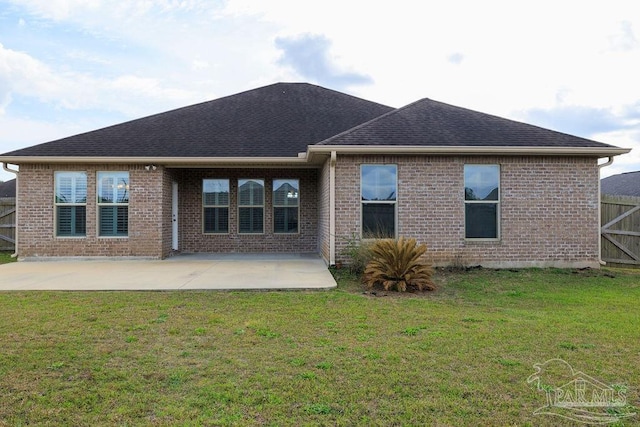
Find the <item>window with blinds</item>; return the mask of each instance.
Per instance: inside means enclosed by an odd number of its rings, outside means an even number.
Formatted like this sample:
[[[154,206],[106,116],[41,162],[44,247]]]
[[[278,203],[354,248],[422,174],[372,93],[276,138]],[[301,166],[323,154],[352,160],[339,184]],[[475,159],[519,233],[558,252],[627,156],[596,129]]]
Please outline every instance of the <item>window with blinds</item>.
[[[238,232],[246,234],[256,234],[264,232],[264,190],[265,188],[263,179],[238,179]]]
[[[55,199],[55,234],[59,237],[79,237],[86,236],[86,212],[87,190],[87,176],[85,172],[54,172]]]
[[[496,240],[500,238],[500,166],[496,164],[464,164],[465,206],[465,239],[483,239]]]
[[[99,236],[123,237],[128,236],[128,219],[129,191],[130,189],[128,172],[98,172],[97,188],[98,220]]]
[[[202,199],[203,203],[203,232],[207,234],[220,233],[229,233],[229,179],[203,179]]]
[[[273,211],[274,233],[299,233],[299,180],[295,179],[273,179]]]
[[[361,166],[361,225],[362,238],[396,238],[397,182],[397,164],[368,164]]]

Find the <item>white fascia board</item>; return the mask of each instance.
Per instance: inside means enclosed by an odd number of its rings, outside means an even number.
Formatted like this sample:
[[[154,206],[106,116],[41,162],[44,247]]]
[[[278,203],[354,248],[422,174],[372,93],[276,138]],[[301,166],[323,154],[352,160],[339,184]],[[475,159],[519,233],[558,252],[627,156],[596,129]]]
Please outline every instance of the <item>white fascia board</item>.
[[[302,166],[314,163],[314,155],[330,157],[332,151],[338,154],[370,154],[427,155],[511,155],[609,157],[628,153],[632,149],[615,147],[533,147],[469,146],[380,146],[360,145],[356,146],[344,145],[308,145],[306,153],[299,153],[297,157],[111,157],[89,156],[10,156],[0,157],[0,162],[8,164],[76,164],[80,163],[95,164],[155,164],[176,167],[258,165],[279,165]]]
[[[322,145],[308,146],[308,158],[315,153],[329,154],[334,151],[340,154],[402,154],[406,155],[417,154],[450,155],[525,155],[548,156],[589,156],[606,157],[629,153],[632,149],[615,147],[538,147],[470,146],[396,146],[348,146],[342,145],[338,146]]]
[[[0,157],[0,162],[11,164],[40,164],[44,163],[51,164],[80,164],[84,163],[89,164],[155,164],[176,167],[186,167],[214,165],[236,165],[240,164],[253,165],[257,164],[292,165],[302,165],[307,164],[307,160],[306,155],[295,157],[193,157],[111,157],[89,156],[12,156]]]

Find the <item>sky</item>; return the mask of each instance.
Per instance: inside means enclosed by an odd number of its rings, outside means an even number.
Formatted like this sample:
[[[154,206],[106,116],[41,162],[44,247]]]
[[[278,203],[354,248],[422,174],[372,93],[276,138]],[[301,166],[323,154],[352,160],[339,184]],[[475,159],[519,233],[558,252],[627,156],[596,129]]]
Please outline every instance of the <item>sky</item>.
[[[279,82],[308,82],[397,108],[424,97],[632,149],[602,170],[602,177],[640,169],[640,0],[505,0],[415,0],[378,1],[374,0],[126,0],[0,0],[0,153],[17,149]],[[14,176],[0,170],[0,181]]]

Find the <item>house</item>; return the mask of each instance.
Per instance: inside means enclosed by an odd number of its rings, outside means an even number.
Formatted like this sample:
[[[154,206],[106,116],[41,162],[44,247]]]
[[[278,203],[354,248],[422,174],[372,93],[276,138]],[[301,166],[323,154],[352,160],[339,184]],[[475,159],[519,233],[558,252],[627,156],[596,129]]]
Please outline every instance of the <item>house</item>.
[[[491,266],[599,266],[599,159],[622,154],[629,150],[426,99],[396,109],[307,83],[279,83],[0,155],[7,169],[18,167],[18,257],[166,257],[175,252],[247,252],[318,253],[330,264],[344,259],[344,250],[352,239],[404,235],[429,245],[428,254],[437,265],[456,263]]]
[[[12,179],[5,182],[0,182],[0,200],[7,199],[11,199],[15,198],[16,194],[16,180]]]
[[[601,189],[602,195],[622,196],[640,198],[640,171],[634,171],[610,176],[601,180]]]

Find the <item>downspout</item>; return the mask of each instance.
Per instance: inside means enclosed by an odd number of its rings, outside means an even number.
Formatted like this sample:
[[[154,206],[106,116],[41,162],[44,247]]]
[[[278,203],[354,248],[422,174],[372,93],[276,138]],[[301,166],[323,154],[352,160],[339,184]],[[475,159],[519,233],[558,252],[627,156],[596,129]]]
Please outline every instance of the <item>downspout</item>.
[[[335,188],[335,171],[337,159],[337,155],[336,151],[331,151],[330,164],[330,171],[329,178],[330,182],[329,195],[329,244],[330,248],[329,261],[329,265],[333,266],[336,262],[335,255]]]
[[[606,265],[606,262],[602,260],[602,246],[601,211],[602,207],[601,184],[601,169],[612,164],[614,160],[614,156],[609,156],[607,162],[598,165],[598,201],[598,249],[599,265]]]
[[[5,171],[15,174],[16,178],[16,182],[15,213],[15,234],[14,253],[10,256],[15,259],[18,255],[18,237],[19,233],[18,229],[19,207],[19,172],[20,171],[8,168],[6,163],[2,163],[2,166]]]

